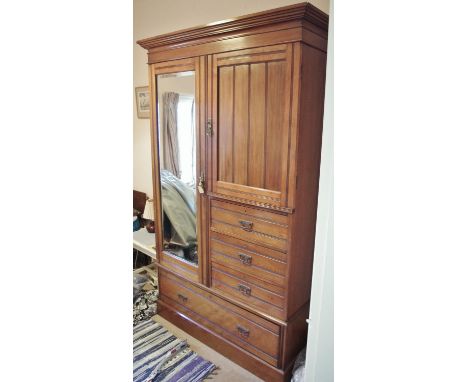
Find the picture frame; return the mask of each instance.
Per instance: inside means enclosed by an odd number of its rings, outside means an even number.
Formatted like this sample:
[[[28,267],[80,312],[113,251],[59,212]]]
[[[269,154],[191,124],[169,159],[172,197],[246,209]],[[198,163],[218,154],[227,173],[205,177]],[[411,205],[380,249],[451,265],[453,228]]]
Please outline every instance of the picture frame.
[[[140,119],[150,119],[150,103],[151,105],[150,99],[149,86],[143,86],[141,87],[135,87],[136,106],[137,110],[137,117]]]

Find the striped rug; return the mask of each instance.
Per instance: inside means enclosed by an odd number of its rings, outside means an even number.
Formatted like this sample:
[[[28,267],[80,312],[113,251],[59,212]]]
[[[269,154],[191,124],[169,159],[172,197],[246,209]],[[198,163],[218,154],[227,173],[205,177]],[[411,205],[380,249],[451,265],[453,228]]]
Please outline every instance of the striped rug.
[[[133,382],[194,382],[201,381],[216,369],[215,365],[199,356],[188,347],[185,341],[176,337],[160,324],[151,320],[147,320],[137,325],[133,328]]]

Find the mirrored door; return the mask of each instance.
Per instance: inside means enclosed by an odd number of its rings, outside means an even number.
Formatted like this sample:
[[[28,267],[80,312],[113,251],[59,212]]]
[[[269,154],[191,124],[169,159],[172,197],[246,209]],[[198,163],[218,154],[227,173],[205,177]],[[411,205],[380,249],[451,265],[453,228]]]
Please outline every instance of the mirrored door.
[[[156,219],[155,218],[157,258],[159,265],[187,279],[197,282],[205,282],[205,262],[203,257],[204,249],[202,222],[206,201],[204,197],[205,182],[203,177],[205,164],[204,157],[200,152],[204,152],[205,142],[200,137],[199,129],[205,122],[204,113],[200,112],[206,102],[205,98],[206,89],[205,84],[206,60],[197,57],[153,64],[150,69],[150,83],[152,103],[151,113],[153,158],[153,177]]]
[[[197,214],[196,192],[197,178],[197,170],[195,102],[195,70],[157,75],[157,93],[159,156],[162,217],[162,239],[163,251],[167,254],[194,265],[198,265]]]

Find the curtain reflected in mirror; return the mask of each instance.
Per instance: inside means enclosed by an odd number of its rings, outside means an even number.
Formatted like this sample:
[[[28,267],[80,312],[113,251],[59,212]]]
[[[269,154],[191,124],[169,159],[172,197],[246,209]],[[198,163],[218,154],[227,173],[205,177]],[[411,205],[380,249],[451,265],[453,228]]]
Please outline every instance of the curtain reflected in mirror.
[[[161,183],[161,196],[163,227],[163,246],[165,252],[191,263],[198,264],[196,220],[196,143],[195,120],[195,71],[158,75],[157,80],[158,93],[159,139],[159,148]]]

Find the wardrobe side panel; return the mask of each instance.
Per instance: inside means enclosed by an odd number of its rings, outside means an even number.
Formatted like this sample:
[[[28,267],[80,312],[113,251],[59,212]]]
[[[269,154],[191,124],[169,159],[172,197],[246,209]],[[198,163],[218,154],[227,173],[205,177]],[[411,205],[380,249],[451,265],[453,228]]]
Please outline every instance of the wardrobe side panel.
[[[316,219],[321,152],[326,62],[326,54],[307,45],[296,43],[295,48],[301,48],[300,94],[299,115],[299,127],[297,143],[297,173],[295,211],[291,216],[291,232],[288,280],[288,316],[292,315],[310,300],[310,294],[314,248]]]

